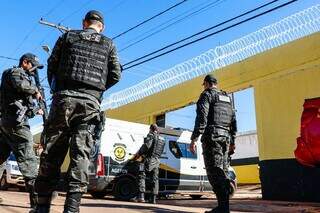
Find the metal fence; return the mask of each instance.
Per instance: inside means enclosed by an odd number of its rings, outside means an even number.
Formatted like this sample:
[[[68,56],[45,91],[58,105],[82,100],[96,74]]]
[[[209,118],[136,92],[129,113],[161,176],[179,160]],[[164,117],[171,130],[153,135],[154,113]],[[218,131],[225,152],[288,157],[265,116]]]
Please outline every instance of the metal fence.
[[[138,100],[197,77],[248,58],[255,55],[303,37],[320,31],[320,4],[319,4],[285,18],[280,21],[265,27],[255,32],[249,34],[224,45],[218,46],[200,55],[153,76],[129,88],[110,94],[104,101],[102,105],[103,109],[115,108]]]

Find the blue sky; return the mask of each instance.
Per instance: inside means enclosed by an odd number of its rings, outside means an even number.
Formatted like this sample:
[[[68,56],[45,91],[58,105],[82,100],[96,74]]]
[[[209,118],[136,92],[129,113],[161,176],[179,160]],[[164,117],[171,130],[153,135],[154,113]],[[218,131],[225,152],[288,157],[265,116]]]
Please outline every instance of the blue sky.
[[[101,11],[105,17],[106,28],[105,35],[112,37],[124,31],[142,21],[181,1],[181,0],[67,0],[28,0],[2,0],[0,9],[2,32],[0,36],[0,55],[18,58],[25,52],[32,52],[38,55],[42,62],[46,64],[47,54],[41,49],[41,45],[53,46],[56,40],[61,33],[57,30],[38,24],[41,17],[48,21],[62,24],[75,29],[81,28],[82,18],[88,10],[95,9]],[[215,2],[218,4],[202,12],[166,29],[135,46],[119,52],[121,62],[125,63],[168,44],[216,24],[269,1],[263,0],[188,0],[183,4],[167,13],[115,40],[119,51],[138,36],[154,28],[159,29],[159,25],[195,7]],[[224,44],[279,20],[287,16],[316,4],[319,0],[301,0],[293,4],[274,12],[192,45],[124,72],[121,82],[106,92],[105,96],[111,93],[133,85],[155,74],[202,53],[218,45]],[[252,92],[248,91],[239,94],[235,101],[243,104],[238,105],[238,118],[243,117],[243,122],[241,129],[247,130],[255,128],[254,107],[248,107],[245,103],[253,103]],[[0,58],[0,67],[1,71],[16,64],[16,62]],[[178,112],[182,121],[183,116],[192,117],[195,110],[191,107]],[[174,115],[170,112],[167,124],[172,125],[170,116]],[[46,76],[45,71],[41,73],[41,79]],[[281,0],[276,5],[286,2],[288,0]],[[34,120],[32,124],[39,122],[39,120]],[[245,121],[250,117],[250,122]],[[191,118],[189,122],[192,125]]]

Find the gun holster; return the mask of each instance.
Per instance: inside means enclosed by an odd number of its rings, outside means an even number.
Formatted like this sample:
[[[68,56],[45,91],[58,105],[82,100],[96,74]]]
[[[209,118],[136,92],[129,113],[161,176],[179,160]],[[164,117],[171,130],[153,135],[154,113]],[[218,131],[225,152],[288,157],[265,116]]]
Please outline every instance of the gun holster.
[[[94,126],[93,131],[93,137],[95,140],[99,140],[101,137],[103,130],[104,132],[105,119],[104,112],[100,112],[99,117],[98,115],[97,122],[92,126]]]
[[[16,100],[16,101],[8,105],[11,106],[15,109],[16,118],[16,122],[21,123],[25,118],[26,113],[28,109],[28,107],[22,105],[22,100]]]

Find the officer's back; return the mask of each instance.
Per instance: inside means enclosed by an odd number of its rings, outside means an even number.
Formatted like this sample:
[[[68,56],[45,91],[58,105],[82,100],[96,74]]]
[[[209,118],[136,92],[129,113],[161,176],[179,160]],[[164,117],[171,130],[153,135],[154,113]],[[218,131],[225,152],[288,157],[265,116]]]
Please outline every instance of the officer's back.
[[[101,34],[100,34],[99,30],[92,27],[84,26],[84,30],[73,30],[66,33],[59,38],[52,53],[52,54],[48,60],[48,79],[52,89],[55,92],[60,92],[66,90],[70,90],[88,94],[96,98],[101,102],[102,93],[119,81],[120,77],[121,69],[118,59],[115,46],[112,41],[112,40]],[[88,13],[85,19],[90,18],[91,22],[95,21],[100,22],[102,18],[95,13],[98,11],[93,11]],[[86,22],[83,23],[85,26]]]
[[[69,149],[70,162],[68,172],[68,180],[67,194],[65,202],[64,212],[78,212],[82,194],[87,192],[88,178],[88,170],[90,162],[89,156],[98,135],[94,135],[102,120],[100,110],[103,92],[119,81],[121,73],[120,65],[118,59],[115,46],[111,40],[101,34],[104,28],[104,22],[102,14],[97,11],[90,11],[86,15],[83,21],[83,30],[73,30],[62,35],[57,41],[51,55],[48,60],[48,81],[54,94],[48,119],[45,130],[47,139],[45,148],[41,157],[40,168],[41,172],[36,181],[36,191],[39,196],[38,208],[43,212],[49,212],[52,192],[55,188],[59,178],[60,167]]]

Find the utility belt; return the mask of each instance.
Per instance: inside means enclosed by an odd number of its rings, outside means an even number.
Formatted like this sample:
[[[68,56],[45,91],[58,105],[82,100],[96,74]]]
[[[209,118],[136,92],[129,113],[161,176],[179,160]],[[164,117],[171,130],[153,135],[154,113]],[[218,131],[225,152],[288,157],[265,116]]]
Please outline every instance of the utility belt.
[[[216,125],[210,125],[206,127],[204,134],[213,134],[217,136],[224,136],[229,137],[230,135],[230,129],[229,127],[225,127]]]
[[[55,90],[54,88],[55,93],[62,94],[68,93],[73,91],[76,93],[81,93],[81,96],[85,96],[88,98],[93,100],[99,104],[102,100],[103,91],[99,90],[98,89],[86,84],[69,80],[69,81],[64,80],[55,86]]]

